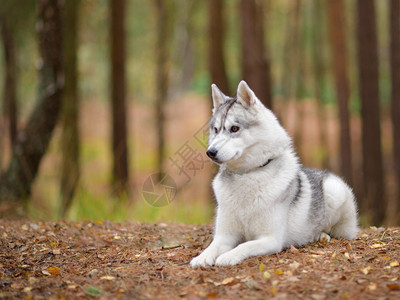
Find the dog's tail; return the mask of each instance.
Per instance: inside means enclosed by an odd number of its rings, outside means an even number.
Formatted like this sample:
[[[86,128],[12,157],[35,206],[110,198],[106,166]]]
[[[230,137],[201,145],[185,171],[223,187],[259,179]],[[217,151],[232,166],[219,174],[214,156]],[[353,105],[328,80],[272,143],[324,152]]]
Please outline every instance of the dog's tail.
[[[330,174],[324,182],[324,191],[326,202],[327,217],[329,218],[330,228],[328,231],[331,236],[338,238],[354,239],[359,231],[358,222],[358,216],[355,196],[354,195],[350,187],[340,178],[332,174]]]

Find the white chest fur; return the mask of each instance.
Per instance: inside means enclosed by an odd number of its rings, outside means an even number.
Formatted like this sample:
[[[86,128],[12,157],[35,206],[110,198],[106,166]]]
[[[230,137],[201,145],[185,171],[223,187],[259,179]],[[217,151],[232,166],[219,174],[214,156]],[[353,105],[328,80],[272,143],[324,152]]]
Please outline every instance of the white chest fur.
[[[292,160],[292,165],[287,160],[278,159],[271,162],[271,165],[260,168],[244,174],[237,174],[223,169],[216,177],[213,183],[213,187],[215,192],[218,204],[216,221],[217,231],[221,227],[231,233],[239,236],[240,240],[250,240],[255,239],[261,236],[268,235],[275,231],[282,231],[274,224],[285,224],[289,202],[285,201],[285,193],[296,172],[297,164],[296,160]]]

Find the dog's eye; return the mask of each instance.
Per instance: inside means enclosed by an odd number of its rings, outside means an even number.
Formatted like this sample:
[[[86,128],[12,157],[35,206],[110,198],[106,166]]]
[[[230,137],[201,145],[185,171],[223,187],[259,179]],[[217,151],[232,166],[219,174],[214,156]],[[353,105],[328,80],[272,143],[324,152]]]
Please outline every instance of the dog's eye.
[[[215,126],[214,130],[217,135],[218,131],[218,130]]]
[[[232,126],[230,130],[231,132],[235,132],[239,131],[240,128],[237,126]]]

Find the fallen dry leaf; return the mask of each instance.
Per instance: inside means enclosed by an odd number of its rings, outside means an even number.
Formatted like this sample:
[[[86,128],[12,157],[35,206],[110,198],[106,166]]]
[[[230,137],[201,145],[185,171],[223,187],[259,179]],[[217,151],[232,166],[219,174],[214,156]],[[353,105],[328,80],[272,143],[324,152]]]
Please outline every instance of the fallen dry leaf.
[[[51,274],[47,271],[49,270],[42,270],[42,274],[50,276]]]
[[[218,295],[218,293],[212,292],[213,293],[209,293],[205,296],[207,296],[207,298],[211,298],[212,299],[217,297]]]
[[[286,281],[291,282],[298,282],[301,280],[296,276],[287,276],[285,279]]]
[[[400,285],[397,283],[390,283],[392,284],[387,284],[387,287],[390,289],[388,290],[395,291],[400,290]]]
[[[263,274],[263,277],[267,279],[271,278],[271,274],[267,271],[266,270]]]
[[[219,284],[223,285],[227,285],[232,283],[235,282],[235,278],[231,277],[227,277],[229,278],[226,278]]]
[[[396,260],[390,263],[391,268],[392,267],[396,267],[399,266],[399,262]]]
[[[259,270],[262,272],[265,268],[265,266],[262,262],[259,266]]]
[[[57,275],[60,274],[60,269],[57,267],[50,266],[52,267],[48,267],[48,269],[47,269],[49,273],[53,275]]]
[[[277,275],[282,275],[283,273],[284,272],[280,269],[274,269],[274,273]]]
[[[272,287],[271,286],[270,291],[272,295],[276,295],[278,292],[276,288]]]
[[[293,263],[289,264],[289,268],[293,271],[297,270],[299,268],[300,264],[298,262],[294,261]]]
[[[114,276],[103,276],[99,279],[102,280],[112,281],[116,279]]]
[[[368,275],[368,274],[371,269],[371,268],[369,265],[368,267],[360,269],[360,270],[364,275]]]

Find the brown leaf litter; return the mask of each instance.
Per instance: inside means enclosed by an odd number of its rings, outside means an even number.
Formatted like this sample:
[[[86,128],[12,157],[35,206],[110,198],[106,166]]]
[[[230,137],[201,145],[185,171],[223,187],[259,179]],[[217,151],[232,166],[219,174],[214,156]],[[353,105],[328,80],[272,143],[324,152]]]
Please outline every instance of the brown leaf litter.
[[[0,221],[0,298],[9,299],[163,299],[205,299],[210,298],[223,299],[256,299],[265,298],[288,299],[304,298],[309,299],[400,299],[400,228],[370,228],[362,231],[356,240],[350,241],[334,239],[330,242],[317,242],[298,249],[293,246],[279,254],[251,258],[234,267],[215,267],[192,269],[187,263],[210,243],[212,236],[212,227],[208,225],[159,224],[96,222],[46,222]]]

